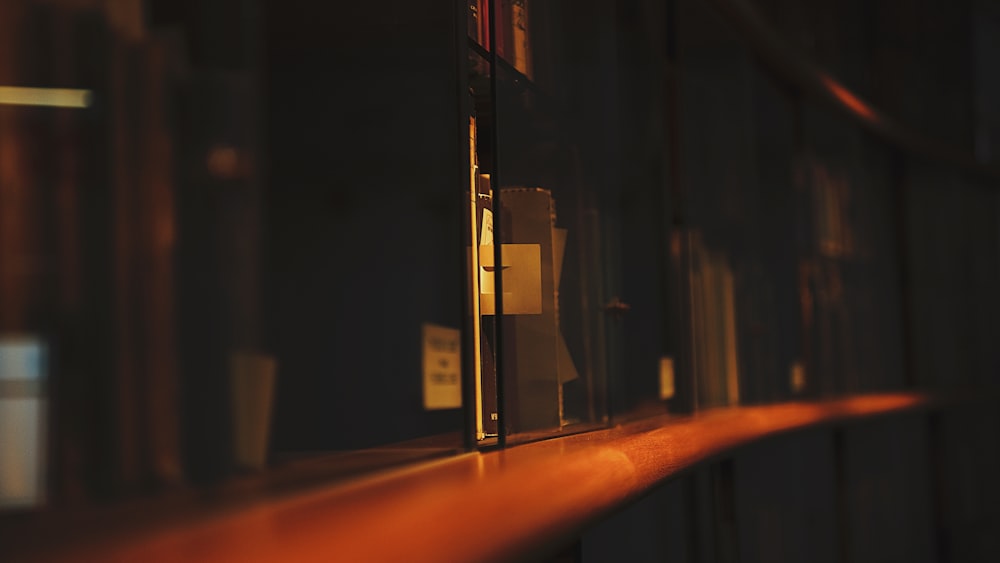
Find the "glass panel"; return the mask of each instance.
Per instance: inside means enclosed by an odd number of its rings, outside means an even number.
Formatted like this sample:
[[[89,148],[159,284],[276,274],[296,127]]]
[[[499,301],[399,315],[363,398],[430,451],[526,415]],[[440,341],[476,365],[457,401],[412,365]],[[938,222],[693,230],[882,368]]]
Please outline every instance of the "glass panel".
[[[281,364],[276,393],[274,448],[278,458],[292,461],[323,452],[334,463],[352,466],[370,460],[391,461],[461,450],[464,426],[461,343],[466,242],[461,235],[466,216],[462,191],[469,181],[470,136],[468,83],[457,71],[457,52],[466,60],[469,44],[454,26],[458,5],[396,2],[391,6],[370,4],[353,7],[349,18],[339,13],[314,19],[312,8],[274,7],[274,19],[268,19],[267,110],[270,160],[267,202],[269,336]]]
[[[871,139],[853,124],[807,106],[803,112],[804,147],[796,173],[796,187],[807,203],[810,227],[805,233],[805,243],[799,265],[800,293],[806,312],[804,316],[808,352],[806,362],[807,383],[812,391],[825,395],[899,387],[902,383],[902,310],[897,238],[900,217],[894,200],[897,196],[887,151],[884,146]]]
[[[963,388],[981,382],[986,373],[996,373],[996,355],[990,352],[996,348],[997,322],[992,312],[997,300],[997,197],[979,181],[964,178],[949,168],[909,158],[906,162],[907,196],[906,204],[908,241],[907,251],[910,298],[911,341],[910,360],[915,385],[931,388]]]
[[[687,253],[690,309],[691,363],[696,384],[694,391],[697,406],[711,407],[777,400],[789,396],[801,383],[800,315],[796,289],[795,250],[798,207],[791,183],[795,151],[794,138],[795,118],[790,100],[757,66],[737,38],[715,23],[714,14],[693,3],[681,3],[680,58],[685,70],[680,91],[681,176],[686,198],[683,252]]]
[[[502,245],[496,271],[503,271],[496,293],[500,315],[500,373],[504,380],[505,430],[523,440],[548,435],[554,430],[583,428],[606,420],[605,305],[611,301],[604,290],[605,242],[599,210],[602,194],[613,192],[616,185],[609,162],[613,117],[601,111],[614,102],[614,65],[608,57],[612,32],[601,16],[609,7],[598,8],[597,3],[572,3],[573,19],[564,18],[569,4],[535,2],[512,3],[513,14],[520,12],[530,21],[526,38],[518,39],[523,31],[512,30],[515,50],[500,53],[513,60],[502,59],[498,68],[497,110],[499,143],[496,151],[499,167],[492,171],[495,231]],[[518,51],[520,44],[528,46],[524,59]]]
[[[607,318],[610,394],[615,421],[685,409],[684,400],[689,391],[681,371],[679,351],[682,340],[678,281],[679,275],[679,246],[670,244],[674,233],[676,208],[667,190],[675,187],[668,178],[674,153],[668,150],[669,133],[676,128],[669,103],[675,83],[669,79],[674,61],[668,60],[667,7],[665,3],[643,2],[620,7],[617,51],[619,94],[618,119],[620,167],[618,193],[601,200],[605,229],[609,245],[607,275],[607,296],[616,297],[626,308]]]

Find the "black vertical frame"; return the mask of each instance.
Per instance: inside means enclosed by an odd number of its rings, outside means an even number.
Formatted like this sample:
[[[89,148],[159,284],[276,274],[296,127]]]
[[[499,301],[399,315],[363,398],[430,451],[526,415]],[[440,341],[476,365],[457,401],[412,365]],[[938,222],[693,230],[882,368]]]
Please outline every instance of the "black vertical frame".
[[[477,195],[477,186],[468,173],[474,163],[470,161],[471,146],[463,142],[464,149],[459,157],[461,176],[458,181],[462,213],[462,231],[459,235],[463,257],[461,261],[465,266],[461,274],[463,281],[463,314],[467,324],[463,333],[463,410],[465,418],[465,444],[468,449],[506,447],[505,399],[503,370],[502,289],[502,275],[494,275],[496,303],[494,336],[492,354],[496,383],[497,435],[496,442],[481,440],[477,431],[477,418],[483,416],[483,410],[477,400],[476,388],[485,389],[476,361],[482,364],[482,356],[474,353],[477,346],[475,340],[482,332],[474,330],[474,324],[484,322],[471,303],[480,296],[474,295],[469,276],[478,275],[478,262],[473,258],[472,247],[479,242],[473,238],[478,229],[468,209],[472,201],[466,194]],[[492,201],[495,215],[493,226],[495,264],[502,264],[502,223],[499,212],[501,207],[499,160],[498,154],[499,124],[497,96],[499,67],[496,40],[496,11],[500,4],[498,0],[488,0],[490,39],[485,57],[489,71],[490,136]],[[460,110],[457,122],[457,134],[469,144],[469,121],[474,109],[467,78],[472,39],[468,35],[469,0],[456,0],[455,11],[456,62],[458,71],[457,103]]]
[[[500,119],[498,97],[498,61],[499,55],[497,49],[497,9],[501,4],[501,0],[489,0],[490,24],[489,56],[490,78],[490,95],[493,113],[492,134],[493,168],[491,172],[491,184],[493,188],[493,206],[496,211],[493,226],[494,250],[494,264],[502,265],[503,220],[498,220],[501,214],[497,212],[502,210],[502,199],[501,195],[502,177],[499,170],[500,156],[499,146],[500,132]],[[497,447],[505,448],[507,438],[505,380],[504,366],[503,319],[503,275],[494,274],[494,294],[496,298],[495,318],[497,327],[494,337],[494,361],[496,376],[497,426]]]
[[[462,331],[462,381],[463,445],[467,451],[473,450],[477,445],[476,426],[476,406],[475,393],[476,363],[482,360],[474,354],[476,333],[472,330],[472,323],[481,322],[472,305],[472,300],[478,298],[470,286],[470,278],[478,267],[472,259],[471,247],[477,241],[469,239],[468,251],[465,245],[466,236],[475,231],[467,211],[470,199],[465,193],[474,194],[476,186],[466,180],[470,178],[467,172],[473,165],[469,157],[472,147],[462,143],[458,156],[459,164],[456,185],[460,186],[457,196],[461,210],[460,231],[455,235],[459,243],[456,249],[460,254],[461,271],[456,274],[461,278],[462,317],[466,323]],[[456,106],[459,110],[456,120],[456,138],[465,139],[469,137],[469,124],[473,110],[467,78],[467,58],[465,54],[468,49],[467,21],[469,0],[456,0],[453,11],[453,34],[455,38],[456,90]]]
[[[667,403],[676,412],[693,412],[697,406],[697,384],[693,361],[692,319],[690,273],[691,267],[685,187],[682,182],[680,114],[680,78],[679,68],[681,61],[678,51],[678,0],[666,0],[665,50],[667,63],[664,121],[663,126],[666,131],[666,145],[664,149],[667,185],[660,191],[661,196],[660,207],[665,210],[669,201],[671,205],[670,221],[660,236],[669,241],[669,260],[661,266],[666,297],[663,301],[664,345],[676,354],[675,375],[675,397]]]
[[[912,346],[913,339],[912,284],[911,260],[909,254],[909,245],[910,237],[908,221],[908,211],[909,205],[906,157],[896,150],[891,150],[890,155],[890,188],[895,236],[896,267],[898,275],[900,295],[900,325],[902,344],[902,355],[903,385],[909,388],[916,388],[916,377]]]

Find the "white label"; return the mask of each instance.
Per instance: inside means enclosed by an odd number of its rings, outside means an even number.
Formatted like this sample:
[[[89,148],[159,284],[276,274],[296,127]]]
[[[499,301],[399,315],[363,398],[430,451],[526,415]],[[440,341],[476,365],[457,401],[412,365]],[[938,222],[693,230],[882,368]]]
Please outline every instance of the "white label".
[[[460,330],[429,324],[423,324],[423,387],[424,409],[429,410],[460,408],[462,403],[461,380]]]
[[[675,396],[675,382],[674,363],[672,357],[661,357],[659,370],[660,374],[660,399],[669,399]]]
[[[482,225],[479,246],[493,245],[493,214],[491,210],[484,208],[483,210]]]

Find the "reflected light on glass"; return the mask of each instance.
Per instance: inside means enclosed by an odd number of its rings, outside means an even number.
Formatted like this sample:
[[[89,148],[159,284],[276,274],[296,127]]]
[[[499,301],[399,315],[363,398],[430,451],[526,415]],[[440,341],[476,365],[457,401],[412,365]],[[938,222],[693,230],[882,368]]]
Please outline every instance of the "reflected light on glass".
[[[91,90],[78,89],[44,88],[0,86],[0,105],[38,106],[49,107],[76,108],[82,109],[90,107],[93,96]]]
[[[823,84],[832,95],[854,112],[868,120],[876,120],[876,116],[873,110],[864,102],[848,90],[831,78],[827,76],[822,76],[821,80]]]

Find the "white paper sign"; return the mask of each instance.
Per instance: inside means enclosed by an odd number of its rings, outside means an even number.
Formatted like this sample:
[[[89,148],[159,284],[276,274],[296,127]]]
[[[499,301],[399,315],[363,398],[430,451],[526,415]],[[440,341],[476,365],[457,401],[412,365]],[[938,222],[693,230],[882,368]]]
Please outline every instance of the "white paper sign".
[[[429,324],[424,324],[422,329],[423,337],[423,391],[424,409],[429,410],[460,408],[462,404],[461,375],[460,330]]]

